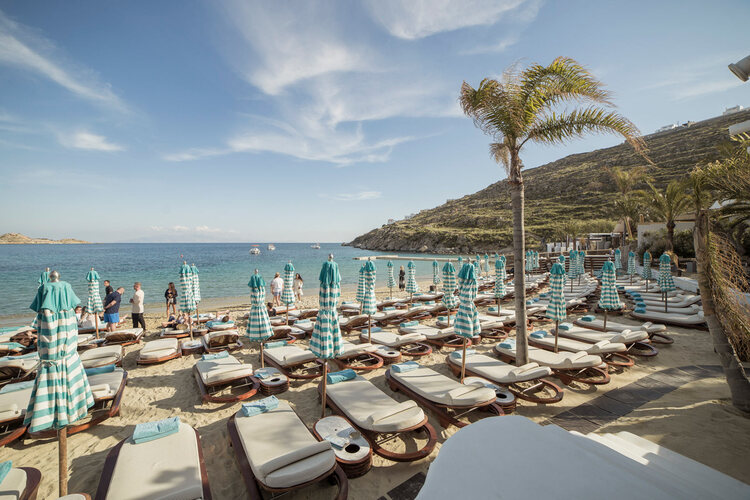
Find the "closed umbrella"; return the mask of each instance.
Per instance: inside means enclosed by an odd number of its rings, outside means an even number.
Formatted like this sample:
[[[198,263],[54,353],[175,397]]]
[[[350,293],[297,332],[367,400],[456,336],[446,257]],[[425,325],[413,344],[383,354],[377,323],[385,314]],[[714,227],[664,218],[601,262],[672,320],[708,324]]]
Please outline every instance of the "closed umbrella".
[[[456,275],[455,277],[456,270],[452,263],[449,261],[442,267],[443,277],[443,294],[442,301],[448,312],[448,326],[450,326],[451,311],[457,307],[458,303],[458,299],[455,295],[456,287]]]
[[[464,260],[462,256],[459,256],[457,259],[457,265],[459,270],[462,268],[463,264],[463,260]]]
[[[192,289],[193,297],[195,304],[195,312],[196,322],[199,323],[200,321],[198,307],[198,305],[201,301],[200,285],[199,276],[199,271],[194,262],[191,267],[192,281]]]
[[[479,279],[481,272],[481,268],[480,266],[481,262],[481,258],[479,254],[477,254],[475,260],[474,259],[473,264],[475,271],[475,276],[478,280]]]
[[[581,250],[577,252],[577,261],[578,271],[579,285],[580,283],[581,276],[582,276],[586,273],[585,268],[585,258],[586,254],[585,251]]]
[[[273,336],[273,331],[265,304],[265,283],[256,268],[248,283],[251,292],[251,305],[248,316],[248,322],[246,328],[246,336],[250,341],[259,342],[260,350],[261,367],[264,367],[263,349],[264,341]]]
[[[498,258],[495,262],[495,279],[494,296],[497,300],[498,313],[500,309],[500,300],[505,296],[507,292],[505,282],[506,275],[505,266],[505,258]]]
[[[564,294],[564,290],[565,270],[561,264],[557,263],[552,266],[550,273],[549,284],[550,288],[549,301],[546,312],[546,317],[555,321],[555,341],[554,352],[558,352],[559,322],[565,320],[567,316],[565,299]]]
[[[99,275],[92,266],[90,270],[87,274],[86,278],[88,285],[87,313],[94,314],[95,319],[96,337],[98,340],[99,336],[99,314],[104,311],[102,299],[99,290]]]
[[[484,268],[485,274],[488,278],[490,274],[490,258],[487,252],[484,256]]]
[[[437,286],[440,282],[439,265],[437,261],[438,260],[434,260],[432,264],[433,270],[433,284]]]
[[[361,310],[361,305],[364,299],[365,289],[365,264],[363,263],[359,269],[357,289],[356,296],[356,300],[360,305],[360,312]]]
[[[578,260],[577,256],[578,252],[575,250],[570,250],[569,254],[568,277],[571,283],[571,293],[573,290],[573,281],[578,275]]]
[[[630,251],[628,255],[627,273],[630,275],[630,283],[632,286],[633,277],[636,273],[636,266],[635,259],[636,255],[634,251]]]
[[[651,262],[652,258],[650,252],[646,251],[643,255],[642,261],[643,265],[642,272],[642,278],[646,280],[646,291],[648,291],[648,282],[652,277],[651,266]]]
[[[58,271],[51,271],[48,282],[41,284],[30,308],[36,312],[38,337],[37,346],[40,362],[24,420],[24,424],[31,433],[54,429],[58,431],[59,456],[59,496],[67,496],[67,426],[86,416],[90,407],[94,405],[94,399],[84,370],[77,353],[78,335],[75,307],[81,303],[68,282],[60,281]]]
[[[614,263],[615,271],[616,273],[622,269],[622,262],[621,260],[622,256],[621,251],[618,247],[614,252]]]
[[[193,296],[192,275],[192,268],[183,261],[179,274],[179,280],[181,292],[180,296],[179,311],[186,314],[189,322],[191,339],[193,339],[193,333],[191,313],[196,308]]]
[[[564,255],[562,253],[558,258],[558,262],[562,267],[564,271],[565,269],[565,264],[566,260]],[[563,284],[565,285],[567,282],[567,271],[564,275]]]
[[[461,269],[458,276],[459,288],[459,305],[454,326],[454,333],[463,337],[462,370],[461,371],[461,383],[463,383],[465,372],[465,368],[466,346],[470,339],[480,334],[481,330],[478,318],[478,313],[474,301],[476,299],[478,288],[474,267],[466,263]]]
[[[284,279],[283,277],[284,284],[281,299],[286,307],[286,323],[289,324],[289,308],[295,303],[294,288],[294,275],[295,269],[290,260],[284,267]]]
[[[669,255],[663,252],[659,259],[659,271],[658,282],[664,301],[665,312],[668,312],[668,292],[672,291],[676,289],[671,272],[671,259]]]
[[[389,260],[387,263],[388,274],[388,278],[387,285],[389,289],[390,298],[392,299],[392,290],[396,287],[396,283],[393,271],[393,265],[392,261]]]
[[[342,352],[342,340],[336,307],[340,293],[340,277],[338,265],[333,260],[332,253],[323,265],[319,277],[320,281],[319,298],[319,309],[309,347],[311,352],[318,358],[324,360],[324,366],[322,384],[322,416],[325,416],[327,372],[328,360],[337,356]]]
[[[604,328],[606,329],[608,310],[618,310],[622,308],[622,304],[619,298],[616,286],[616,273],[614,263],[608,261],[604,263],[602,268],[601,283],[601,293],[598,305],[605,312],[604,321]]]
[[[407,281],[405,287],[406,292],[410,293],[410,303],[413,299],[413,294],[418,292],[419,290],[415,275],[415,265],[413,261],[409,261],[407,267]]]
[[[372,261],[368,260],[364,265],[365,291],[362,303],[362,314],[368,315],[368,342],[371,342],[371,318],[377,311],[377,307],[375,294],[376,272],[376,267]]]
[[[48,282],[49,282],[50,276],[50,269],[48,266],[41,274],[39,279],[38,280],[38,285],[40,286]]]

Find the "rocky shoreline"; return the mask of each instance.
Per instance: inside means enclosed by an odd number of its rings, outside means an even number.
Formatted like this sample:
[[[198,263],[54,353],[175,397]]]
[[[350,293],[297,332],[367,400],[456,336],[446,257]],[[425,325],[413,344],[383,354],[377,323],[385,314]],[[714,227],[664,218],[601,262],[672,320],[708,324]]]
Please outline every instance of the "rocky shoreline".
[[[58,240],[54,240],[47,238],[32,238],[19,233],[6,233],[0,236],[0,244],[90,244],[90,242],[71,238],[65,238]]]

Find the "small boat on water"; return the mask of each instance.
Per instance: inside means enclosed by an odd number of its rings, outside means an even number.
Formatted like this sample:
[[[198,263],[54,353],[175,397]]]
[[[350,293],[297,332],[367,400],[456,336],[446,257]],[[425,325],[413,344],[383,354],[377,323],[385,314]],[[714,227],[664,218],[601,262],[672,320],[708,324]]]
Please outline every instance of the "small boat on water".
[[[314,249],[319,249],[321,248],[319,243],[315,243],[311,245],[311,248]]]
[[[253,255],[258,255],[261,253],[259,247],[258,249],[258,245],[252,245],[252,247],[249,251],[250,254]]]
[[[269,244],[268,243],[267,248],[269,251],[273,251],[277,249],[276,248],[274,244]]]

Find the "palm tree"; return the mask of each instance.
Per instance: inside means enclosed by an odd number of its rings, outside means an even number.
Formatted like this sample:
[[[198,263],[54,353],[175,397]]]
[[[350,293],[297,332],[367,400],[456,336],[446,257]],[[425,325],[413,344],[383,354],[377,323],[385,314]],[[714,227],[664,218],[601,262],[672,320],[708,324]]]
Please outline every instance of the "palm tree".
[[[665,222],[667,230],[667,245],[666,250],[672,252],[674,248],[674,232],[676,224],[675,219],[686,211],[691,205],[691,199],[686,190],[685,181],[677,180],[671,180],[663,192],[656,188],[651,182],[647,182],[649,190],[642,195],[647,212],[653,217],[657,217]]]
[[[525,254],[524,189],[520,151],[527,142],[549,145],[562,144],[573,138],[578,138],[590,133],[613,133],[623,135],[639,152],[645,147],[634,124],[611,109],[610,95],[598,80],[573,59],[560,57],[547,66],[533,64],[519,72],[514,65],[504,72],[500,79],[484,78],[475,89],[464,81],[462,85],[459,100],[464,113],[473,119],[475,125],[492,139],[489,149],[493,159],[505,167],[510,187],[513,217],[514,295],[517,324],[516,341],[516,362],[520,365],[528,363],[528,348],[526,334],[525,279],[523,271]],[[564,104],[586,104],[570,110],[560,108]]]
[[[642,182],[649,180],[646,166],[638,166],[628,170],[618,167],[614,167],[607,169],[621,196],[615,202],[615,210],[620,217],[623,224],[622,240],[624,245],[626,231],[629,239],[633,239],[632,229],[629,221],[634,219],[637,214],[638,208],[638,204],[634,197],[636,194],[635,187]]]

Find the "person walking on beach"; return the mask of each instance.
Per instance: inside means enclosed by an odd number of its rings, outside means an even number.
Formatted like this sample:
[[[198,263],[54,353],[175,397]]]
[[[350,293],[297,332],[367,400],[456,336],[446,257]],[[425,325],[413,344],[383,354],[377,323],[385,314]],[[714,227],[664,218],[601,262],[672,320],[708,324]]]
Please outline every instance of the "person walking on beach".
[[[276,272],[273,280],[271,281],[270,286],[273,297],[273,301],[275,306],[280,306],[281,304],[280,299],[283,289],[284,284],[283,280],[280,276],[280,273]]]
[[[134,292],[133,296],[130,300],[132,307],[131,316],[134,329],[140,326],[145,332],[146,326],[144,318],[144,299],[145,295],[141,287],[141,282],[135,282],[133,286]]]
[[[104,320],[107,324],[107,331],[113,332],[119,324],[119,309],[122,297],[122,295],[125,291],[124,287],[119,287],[118,289],[107,295],[104,301]]]
[[[405,288],[405,271],[404,266],[400,266],[399,275],[399,290],[404,292]]]
[[[103,282],[105,289],[105,296],[111,294],[114,290],[112,286],[111,285],[109,280],[104,280]]]
[[[294,284],[295,296],[298,301],[302,299],[303,293],[303,280],[300,274],[298,272],[295,277]]]
[[[166,301],[166,309],[168,319],[170,314],[170,307],[172,310],[172,315],[177,316],[176,307],[176,302],[178,295],[177,291],[173,282],[170,282],[167,289],[164,294]]]

